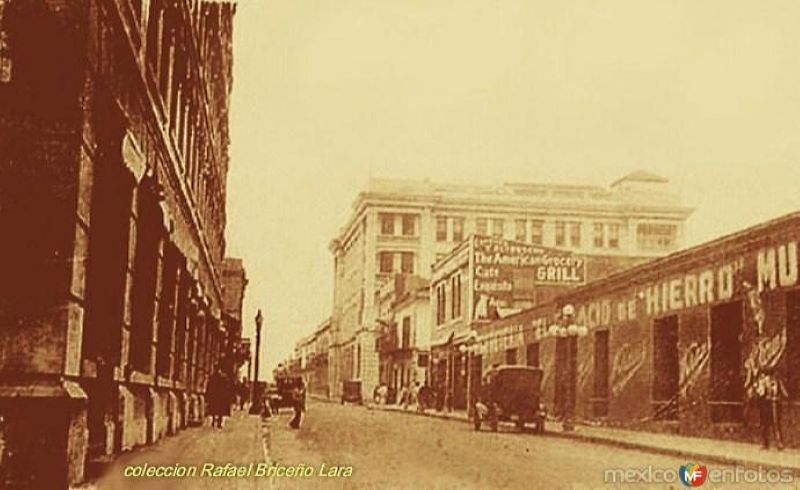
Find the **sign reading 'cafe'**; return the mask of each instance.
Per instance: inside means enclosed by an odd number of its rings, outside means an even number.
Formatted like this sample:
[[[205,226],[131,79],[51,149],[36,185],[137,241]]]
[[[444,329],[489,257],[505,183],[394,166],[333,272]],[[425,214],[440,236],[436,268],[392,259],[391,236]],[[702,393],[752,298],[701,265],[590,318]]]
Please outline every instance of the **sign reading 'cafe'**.
[[[495,238],[475,237],[473,244],[474,289],[476,301],[476,318],[480,318],[497,306],[509,306],[515,298],[524,298],[532,293],[537,286],[563,286],[585,284],[585,262],[583,258],[577,257],[568,252]]]

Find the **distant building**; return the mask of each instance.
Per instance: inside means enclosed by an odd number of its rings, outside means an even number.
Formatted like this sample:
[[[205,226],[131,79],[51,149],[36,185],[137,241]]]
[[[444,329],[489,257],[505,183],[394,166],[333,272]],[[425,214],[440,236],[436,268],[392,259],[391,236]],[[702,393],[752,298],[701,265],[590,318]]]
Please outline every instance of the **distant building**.
[[[343,380],[361,379],[365,397],[370,395],[378,380],[379,372],[375,344],[378,330],[375,292],[395,274],[412,274],[430,280],[432,265],[472,234],[508,239],[565,250],[610,261],[613,270],[616,259],[644,261],[678,250],[683,243],[684,223],[693,210],[683,206],[666,179],[644,172],[635,172],[616,181],[607,188],[594,186],[532,184],[506,184],[498,186],[442,184],[424,181],[373,179],[354,202],[351,217],[330,245],[334,260],[334,302],[331,323],[331,389],[338,395]]]
[[[418,382],[423,385],[428,382],[428,370],[431,335],[431,319],[429,305],[430,298],[428,281],[417,276],[399,274],[394,276],[394,280],[386,282],[375,295],[379,313],[377,321],[380,326],[378,335],[379,377],[380,382],[388,387],[390,394],[395,395],[403,386],[412,386]]]

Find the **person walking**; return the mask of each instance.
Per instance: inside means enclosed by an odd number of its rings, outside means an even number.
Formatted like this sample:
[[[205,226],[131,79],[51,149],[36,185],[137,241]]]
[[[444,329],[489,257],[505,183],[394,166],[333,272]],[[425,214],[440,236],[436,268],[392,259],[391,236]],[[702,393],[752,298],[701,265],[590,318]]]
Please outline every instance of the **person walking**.
[[[218,366],[209,378],[206,388],[206,398],[208,406],[208,411],[212,418],[212,427],[222,428],[225,416],[230,416],[233,390],[231,381],[227,377],[222,368]]]
[[[758,398],[759,414],[763,449],[769,449],[770,443],[770,439],[774,438],[776,446],[779,450],[783,449],[783,437],[781,424],[782,412],[781,402],[787,395],[784,385],[774,371],[773,368],[763,370],[759,375],[756,382],[756,393]]]
[[[293,417],[288,426],[293,429],[299,429],[303,411],[305,411],[305,398],[306,392],[304,383],[302,379],[298,381],[298,385],[293,388],[292,393],[292,399]]]

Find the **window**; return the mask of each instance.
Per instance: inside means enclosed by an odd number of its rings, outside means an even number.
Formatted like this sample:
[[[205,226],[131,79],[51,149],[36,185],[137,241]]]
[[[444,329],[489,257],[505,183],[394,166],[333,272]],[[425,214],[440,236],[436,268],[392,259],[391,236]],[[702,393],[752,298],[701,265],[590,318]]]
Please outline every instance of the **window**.
[[[540,363],[540,344],[537,342],[526,345],[526,362],[528,366],[539,367]]]
[[[496,238],[504,238],[504,219],[492,219],[492,236]]]
[[[618,249],[620,245],[620,225],[615,223],[608,224],[608,248]]]
[[[379,269],[381,273],[389,273],[393,272],[393,254],[390,252],[379,252]]]
[[[570,247],[580,247],[581,243],[581,227],[580,223],[570,223]]]
[[[673,224],[643,223],[637,226],[637,243],[639,248],[643,250],[667,250],[675,247],[677,239],[677,226]]]
[[[4,9],[7,2],[6,0],[0,0],[0,83],[8,83],[11,81],[12,73],[12,66],[11,53],[8,40],[8,36],[3,24],[4,16]]]
[[[417,366],[421,368],[427,368],[429,364],[430,360],[429,355],[428,353],[419,353],[418,356],[418,361]]]
[[[531,243],[534,244],[539,245],[543,244],[543,225],[544,225],[543,221],[536,220],[531,222],[532,227],[531,230]]]
[[[562,222],[555,222],[555,246],[566,246],[566,223]]]
[[[405,316],[402,321],[401,349],[407,349],[411,347],[411,319],[409,316]]]
[[[380,213],[379,215],[381,234],[384,235],[394,235],[394,215],[387,213]]]
[[[442,216],[436,218],[436,242],[447,242],[447,218]]]
[[[453,218],[453,242],[459,242],[463,241],[464,237],[464,218]]]
[[[742,359],[741,344],[739,340],[743,327],[743,313],[741,300],[715,306],[711,308],[711,341],[710,364],[711,387],[709,401],[712,422],[740,422],[743,418],[744,384],[742,377]]]
[[[402,252],[401,257],[401,273],[412,274],[414,273],[414,252]]]
[[[445,317],[446,313],[445,309],[446,305],[445,289],[444,284],[439,284],[436,289],[437,305],[437,325],[442,325],[445,321]]]
[[[459,274],[452,276],[451,281],[452,299],[451,304],[451,318],[459,318],[461,315],[461,276]]]
[[[505,363],[509,365],[515,365],[517,362],[517,349],[515,348],[510,348],[505,351]]]
[[[405,214],[402,218],[402,234],[405,236],[415,236],[415,222],[416,220],[414,215]]]
[[[597,248],[603,248],[605,244],[605,238],[604,234],[605,228],[603,223],[597,222],[593,224],[594,240],[594,246]]]
[[[527,221],[523,219],[516,219],[515,222],[515,239],[518,241],[526,241],[527,235]]]
[[[485,218],[477,218],[476,223],[476,234],[484,236],[488,236],[488,220]]]

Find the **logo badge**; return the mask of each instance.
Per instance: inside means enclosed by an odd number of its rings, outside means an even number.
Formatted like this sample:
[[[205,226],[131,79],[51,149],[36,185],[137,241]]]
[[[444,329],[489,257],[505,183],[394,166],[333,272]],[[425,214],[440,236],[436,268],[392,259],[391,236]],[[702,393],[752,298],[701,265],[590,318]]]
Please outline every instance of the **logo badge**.
[[[704,483],[708,475],[708,470],[706,466],[694,463],[687,463],[686,465],[682,465],[679,470],[679,475],[683,484],[688,487],[699,487]]]

